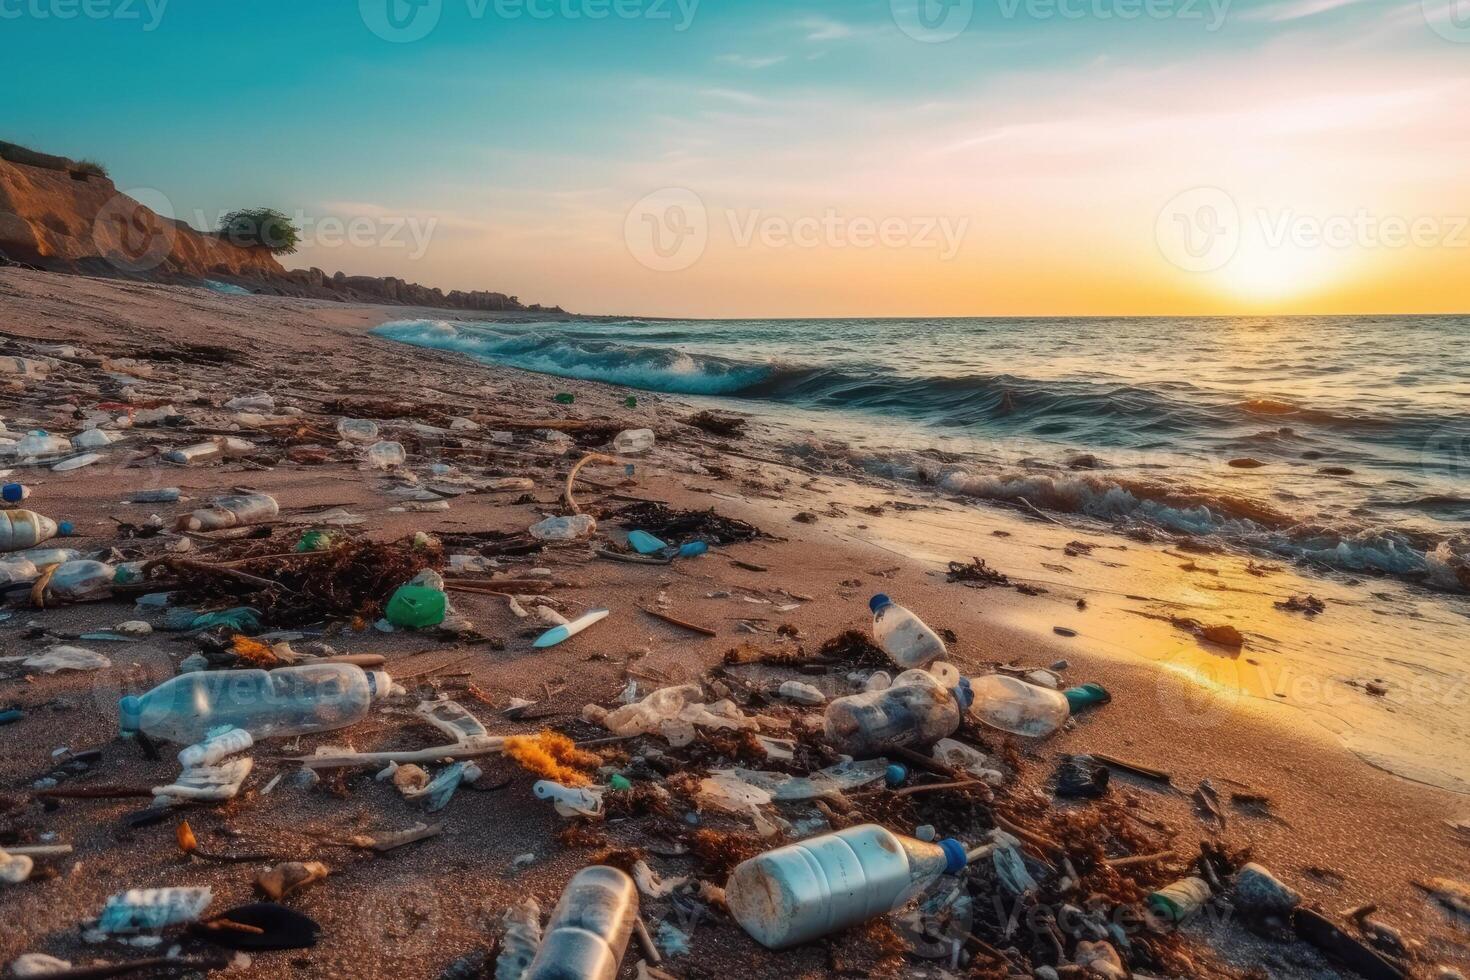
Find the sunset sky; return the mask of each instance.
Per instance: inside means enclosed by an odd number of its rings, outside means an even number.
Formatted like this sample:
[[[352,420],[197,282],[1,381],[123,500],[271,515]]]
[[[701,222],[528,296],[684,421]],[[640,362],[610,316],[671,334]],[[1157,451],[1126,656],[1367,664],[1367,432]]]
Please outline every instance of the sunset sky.
[[[253,0],[243,3],[90,0],[104,16],[62,17],[82,0],[0,0],[0,25],[11,83],[0,138],[106,163],[119,186],[198,224],[233,206],[267,205],[303,217],[311,245],[285,263],[407,278],[447,288],[490,288],[577,311],[683,316],[992,315],[1467,311],[1470,307],[1470,0],[949,0],[480,0]],[[359,241],[338,243],[332,218],[355,227]]]

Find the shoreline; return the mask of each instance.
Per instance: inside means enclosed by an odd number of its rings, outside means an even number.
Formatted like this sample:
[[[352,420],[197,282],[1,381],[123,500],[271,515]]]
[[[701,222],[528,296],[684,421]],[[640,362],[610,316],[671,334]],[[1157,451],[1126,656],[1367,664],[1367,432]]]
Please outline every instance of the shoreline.
[[[623,682],[626,651],[647,647],[637,665],[674,681],[698,676],[738,642],[772,640],[740,595],[769,599],[781,589],[813,597],[781,617],[814,646],[846,629],[867,629],[867,595],[882,590],[958,637],[950,658],[969,674],[998,661],[1042,667],[1065,658],[1067,682],[1101,681],[1115,698],[1052,740],[1020,747],[1019,787],[1045,792],[1057,752],[1102,751],[1172,772],[1177,792],[1118,777],[1115,795],[1176,830],[1181,852],[1210,837],[1188,795],[1207,777],[1222,791],[1269,796],[1265,813],[1232,806],[1222,840],[1255,846],[1255,856],[1331,916],[1348,905],[1377,902],[1385,919],[1427,945],[1427,962],[1467,962],[1456,928],[1411,883],[1427,877],[1466,877],[1466,843],[1445,822],[1470,812],[1463,795],[1401,779],[1363,763],[1322,726],[1273,698],[1240,695],[1205,670],[1291,664],[1298,653],[1270,635],[1265,610],[1302,577],[1278,572],[1270,591],[1236,592],[1256,581],[1222,556],[1169,556],[1137,543],[1120,552],[1104,532],[1050,525],[1001,508],[964,507],[906,490],[795,468],[753,433],[738,456],[686,432],[637,474],[637,495],[745,519],[776,537],[666,569],[583,562],[575,602],[612,606],[615,615],[577,642],[533,657],[500,603],[487,597],[455,596],[455,605],[476,624],[507,639],[504,653],[469,647],[475,684],[500,699],[557,682],[566,688],[547,702],[575,716],[585,702],[611,703]],[[621,409],[621,389],[479,364],[369,336],[367,328],[414,310],[402,307],[351,307],[310,301],[203,295],[197,290],[2,271],[3,332],[49,343],[78,343],[115,356],[152,347],[201,342],[234,350],[281,392],[407,398],[484,408],[547,406],[556,390],[578,395],[567,417],[652,420],[667,430],[688,412],[680,398],[637,391],[638,410]],[[505,793],[461,794],[444,814],[455,826],[455,853],[405,854],[381,885],[379,863],[349,866],[306,899],[330,938],[309,956],[310,970],[365,976],[430,976],[487,934],[487,917],[520,892],[532,891],[548,909],[566,876],[587,854],[555,843],[561,821],[533,799],[523,778]],[[110,470],[103,488],[89,471],[37,475],[36,508],[75,515],[85,547],[104,547],[117,517],[144,515],[116,503],[133,478],[178,480],[194,498],[245,481],[294,506],[345,503],[385,539],[417,530],[519,529],[535,519],[536,507],[469,497],[442,513],[392,514],[368,476],[330,464],[243,473],[230,467],[163,472]],[[168,827],[138,831],[140,844],[120,857],[108,837],[125,807],[104,803],[65,806],[46,822],[77,843],[83,867],[102,860],[114,873],[99,883],[83,872],[10,893],[21,927],[0,940],[0,958],[65,946],[59,935],[111,890],[199,878],[217,880],[216,891],[243,898],[248,875],[180,865],[164,841]],[[20,691],[32,717],[1,730],[0,787],[22,791],[64,737],[45,723],[47,699],[74,699],[74,707],[54,715],[73,744],[110,745],[115,722],[66,675],[55,675]],[[254,835],[289,813],[286,835],[365,812],[407,820],[410,811],[381,787],[355,785],[345,799],[302,793],[200,827],[217,835],[236,821]],[[740,975],[763,968],[820,976],[820,951],[764,954],[726,921],[695,933],[691,964]],[[433,910],[434,936],[410,927],[390,955],[352,945],[372,935],[360,918],[390,915],[396,887]],[[1247,641],[1238,657],[1226,657],[1158,616],[1173,608],[1213,622],[1240,595],[1250,595],[1248,612],[1229,607]],[[979,590],[945,582],[941,563],[976,555],[1046,594],[1033,596],[1000,586]],[[674,614],[718,626],[719,636],[704,640],[652,623],[635,611],[661,591],[671,594]],[[438,650],[421,638],[367,632],[343,641],[348,652],[388,652],[392,660]],[[73,628],[126,618],[124,605],[109,603],[44,613],[47,626]],[[1248,963],[1270,963],[1284,952],[1232,928],[1226,945]],[[1320,625],[1340,637],[1365,620],[1335,596]],[[495,868],[453,897],[444,890],[464,864]],[[109,746],[109,774],[141,774],[148,767]],[[228,365],[210,380],[236,395],[259,388],[231,380]],[[1285,974],[1311,976],[1324,968],[1308,953]],[[509,857],[528,850],[539,856],[528,870],[508,871]],[[485,321],[483,312],[433,310],[434,318]],[[537,503],[554,505],[556,485],[538,478]],[[241,976],[271,975],[273,958],[263,955]],[[882,515],[857,511],[897,499],[917,509],[884,506]],[[758,574],[730,565],[729,556],[771,569]],[[1081,537],[1094,547],[1066,557],[1067,542]],[[486,709],[491,732],[514,729]],[[1139,615],[1128,595],[1153,596]],[[17,633],[10,627],[0,641],[13,654]],[[486,825],[500,827],[504,839],[483,840]],[[1181,574],[1183,560],[1215,569]],[[1069,574],[1041,568],[1043,562],[1075,566]],[[1331,657],[1338,639],[1314,656]],[[258,752],[258,769],[276,768]]]

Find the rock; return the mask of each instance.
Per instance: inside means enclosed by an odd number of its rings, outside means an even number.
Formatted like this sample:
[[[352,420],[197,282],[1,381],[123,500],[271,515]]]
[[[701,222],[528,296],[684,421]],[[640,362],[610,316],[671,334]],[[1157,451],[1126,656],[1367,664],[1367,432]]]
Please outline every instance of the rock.
[[[1301,903],[1302,895],[1275,877],[1264,867],[1255,863],[1248,863],[1237,873],[1234,884],[1234,896],[1236,907],[1247,913],[1255,915],[1285,915]]]

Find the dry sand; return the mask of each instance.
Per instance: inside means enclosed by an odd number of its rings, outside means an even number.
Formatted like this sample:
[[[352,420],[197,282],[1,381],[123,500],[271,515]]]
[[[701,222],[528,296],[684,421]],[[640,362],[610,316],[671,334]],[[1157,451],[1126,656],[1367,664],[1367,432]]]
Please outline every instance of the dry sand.
[[[610,419],[659,429],[667,438],[624,487],[618,469],[590,468],[589,478],[620,493],[743,518],[775,536],[662,569],[591,560],[585,545],[553,550],[536,560],[579,584],[559,593],[571,610],[606,605],[613,615],[580,637],[547,652],[533,651],[520,623],[493,597],[455,595],[456,606],[487,634],[505,639],[504,650],[366,631],[331,638],[339,651],[387,654],[390,671],[405,675],[454,661],[497,706],[521,695],[572,721],[587,702],[611,704],[633,670],[672,681],[697,677],[741,641],[774,647],[774,626],[794,626],[808,646],[868,622],[867,597],[882,590],[956,636],[951,659],[971,674],[994,662],[1044,666],[1065,658],[1067,682],[1101,681],[1114,700],[1041,745],[1019,745],[1018,794],[1044,793],[1058,753],[1099,751],[1170,771],[1176,790],[1117,776],[1112,795],[1169,829],[1151,838],[1188,858],[1213,834],[1188,796],[1207,777],[1227,800],[1226,843],[1243,846],[1330,916],[1364,902],[1422,946],[1419,972],[1433,976],[1432,963],[1468,963],[1464,928],[1429,903],[1411,882],[1433,876],[1470,877],[1466,840],[1446,823],[1470,810],[1465,797],[1373,768],[1307,716],[1199,679],[1198,670],[1166,668],[1222,656],[1165,623],[1126,612],[1127,596],[1182,573],[1165,548],[1070,530],[1001,509],[969,508],[790,467],[750,438],[733,455],[676,421],[690,413],[678,400],[638,393],[638,409],[623,408],[624,390],[485,367],[371,337],[364,331],[383,320],[451,313],[209,294],[205,291],[0,270],[0,335],[80,344],[112,356],[193,342],[236,350],[248,368],[160,367],[232,395],[268,388],[284,401],[336,393],[463,405],[464,414]],[[487,947],[501,910],[528,893],[549,910],[566,880],[592,853],[556,841],[565,822],[531,795],[531,779],[502,759],[485,762],[487,785],[515,777],[499,791],[462,791],[443,813],[445,836],[380,858],[321,846],[320,837],[360,826],[404,828],[421,816],[389,788],[358,774],[343,793],[286,789],[258,795],[286,752],[264,743],[246,793],[229,805],[189,814],[200,840],[217,851],[273,850],[330,864],[332,877],[290,903],[321,922],[324,940],[315,950],[261,955],[237,976],[434,977],[459,955]],[[4,820],[77,846],[73,858],[41,861],[34,881],[1,891],[0,962],[24,952],[119,959],[139,954],[78,943],[78,927],[112,893],[131,887],[213,884],[216,910],[251,899],[256,864],[186,863],[176,851],[171,821],[128,831],[120,821],[145,801],[66,801],[50,809],[21,801],[59,747],[102,749],[92,782],[157,784],[177,771],[170,760],[151,764],[116,736],[115,699],[123,678],[163,677],[194,647],[162,633],[137,646],[92,644],[115,660],[111,672],[0,680],[0,706],[20,705],[27,717],[0,730],[0,788],[19,805]],[[77,523],[83,550],[113,545],[116,519],[138,521],[149,509],[119,503],[130,490],[177,484],[195,499],[240,484],[272,493],[288,508],[338,503],[368,517],[371,533],[388,540],[416,531],[520,530],[556,508],[566,465],[534,471],[536,504],[511,504],[505,495],[460,497],[447,513],[387,513],[391,502],[349,463],[247,471],[233,464],[191,470],[99,465],[67,474],[29,473],[36,509]],[[831,975],[823,943],[777,955],[760,949],[723,915],[695,927],[692,954],[667,964],[686,976]],[[1264,942],[1233,925],[1197,938],[1198,975],[1211,975],[1218,958],[1281,977],[1337,975],[1303,945]],[[4,656],[35,650],[24,623],[64,633],[135,619],[130,606],[113,602],[38,612],[20,609],[0,629]],[[1048,577],[1040,562],[1067,563],[1044,596],[947,584],[934,559],[975,555],[1017,576]],[[361,750],[426,745],[427,731],[389,713],[332,739]],[[710,640],[658,623],[637,610],[663,594],[674,614],[718,629]],[[1066,542],[1082,538],[1104,550],[1106,564],[1061,557]],[[525,730],[484,704],[465,701],[498,734]],[[1231,792],[1268,795],[1267,809],[1231,807]],[[788,602],[783,593],[809,597],[784,614],[741,597]],[[898,499],[916,506],[873,515],[854,508]],[[31,413],[65,432],[64,405]],[[910,959],[908,975],[937,975],[940,964]],[[687,863],[655,857],[659,871],[680,874]],[[578,395],[571,409],[550,402],[558,390]],[[536,862],[513,869],[512,858],[528,852]]]

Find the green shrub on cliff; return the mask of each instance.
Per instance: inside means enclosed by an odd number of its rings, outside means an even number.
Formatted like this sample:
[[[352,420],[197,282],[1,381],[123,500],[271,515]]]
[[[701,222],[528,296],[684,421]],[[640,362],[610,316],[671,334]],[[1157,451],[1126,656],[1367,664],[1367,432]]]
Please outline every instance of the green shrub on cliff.
[[[75,162],[73,169],[74,172],[105,178],[110,176],[105,166],[95,161],[88,159],[83,159]]]
[[[273,209],[265,208],[253,208],[233,211],[221,218],[218,236],[240,247],[255,248],[267,248],[272,254],[291,254],[296,251],[300,240],[299,233],[287,216]]]

